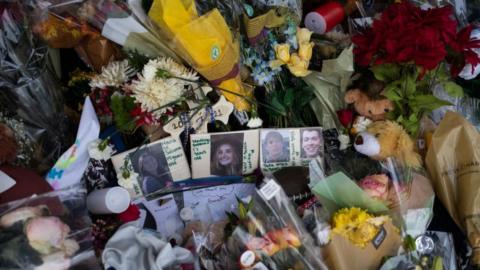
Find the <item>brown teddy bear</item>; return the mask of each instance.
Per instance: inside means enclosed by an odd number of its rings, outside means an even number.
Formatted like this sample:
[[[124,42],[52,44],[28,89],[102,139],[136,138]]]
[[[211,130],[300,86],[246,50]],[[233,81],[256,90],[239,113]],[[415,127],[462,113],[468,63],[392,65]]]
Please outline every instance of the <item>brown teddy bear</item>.
[[[386,99],[374,99],[370,98],[367,94],[362,91],[358,89],[348,90],[345,96],[345,102],[348,104],[353,104],[355,109],[360,116],[365,116],[375,121],[385,119],[385,114],[394,109],[390,100]]]
[[[368,72],[369,73],[362,74],[360,78],[355,81],[351,89],[346,92],[344,99],[347,104],[352,104],[359,115],[367,117],[375,121],[385,119],[385,114],[394,109],[392,102],[383,96],[382,93],[384,87],[384,83],[376,79],[372,73]]]
[[[387,120],[383,121],[378,121],[369,125],[366,131],[358,134],[353,145],[357,151],[370,157],[376,160],[383,160],[388,157],[394,157],[407,166],[415,168],[421,167],[421,157],[415,150],[414,142],[403,128],[396,122]]]

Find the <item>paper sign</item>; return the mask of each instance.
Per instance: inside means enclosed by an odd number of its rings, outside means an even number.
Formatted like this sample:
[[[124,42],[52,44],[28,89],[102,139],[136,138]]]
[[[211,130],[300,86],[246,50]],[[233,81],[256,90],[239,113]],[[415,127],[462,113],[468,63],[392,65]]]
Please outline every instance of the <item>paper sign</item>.
[[[261,194],[264,196],[267,201],[273,198],[281,189],[281,188],[274,180],[270,180],[268,183],[263,186],[260,190]]]
[[[131,169],[138,174],[137,183],[133,184],[140,187],[141,191],[135,189],[130,191],[135,199],[142,196],[142,192],[146,196],[159,190],[173,185],[174,183],[190,179],[191,176],[187,160],[181,143],[179,137],[168,137],[150,144],[141,146],[140,148],[135,148],[112,157],[112,162],[118,174],[120,173],[125,163],[125,159],[129,159],[131,163]]]
[[[321,127],[311,127],[307,128],[273,129],[260,129],[260,159],[262,171],[267,172],[273,172],[284,167],[295,166],[307,166],[312,159],[319,158],[321,159],[323,165],[324,149],[324,141]]]
[[[207,126],[211,119],[222,121],[223,123],[227,124],[230,115],[234,109],[234,105],[226,100],[224,96],[221,96],[219,101],[209,109],[210,108],[203,109],[195,113],[191,112],[190,117],[190,122],[192,126],[196,133],[207,133]],[[184,125],[179,117],[176,118],[163,127],[164,131],[175,137],[180,135],[184,130]]]
[[[12,187],[16,184],[15,180],[14,180],[9,176],[2,171],[0,169],[0,193],[6,191]]]
[[[246,130],[248,131],[201,134],[191,134],[191,152],[192,174],[193,178],[201,178],[213,176],[239,176],[251,173],[258,168],[259,148],[258,130]]]
[[[242,183],[240,184],[234,184],[217,186],[187,191],[183,192],[184,200],[184,207],[192,208],[194,215],[194,220],[201,220],[208,223],[212,221],[211,218],[214,221],[218,221],[226,218],[225,211],[230,212],[235,212],[238,203],[236,198],[245,198],[254,194],[255,188],[255,184],[248,184]]]

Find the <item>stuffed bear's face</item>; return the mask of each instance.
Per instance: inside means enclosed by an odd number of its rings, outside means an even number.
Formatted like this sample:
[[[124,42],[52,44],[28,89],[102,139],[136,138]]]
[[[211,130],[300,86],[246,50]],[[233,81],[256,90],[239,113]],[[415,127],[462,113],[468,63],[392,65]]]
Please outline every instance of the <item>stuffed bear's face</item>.
[[[345,99],[346,104],[353,104],[356,110],[360,115],[365,116],[375,121],[381,120],[385,119],[385,114],[393,110],[393,106],[390,100],[386,99],[382,99],[376,100],[370,98],[364,93],[358,89],[353,89],[355,90],[350,90],[346,92]]]
[[[370,157],[377,160],[383,160],[389,157],[394,157],[396,158],[405,165],[413,167],[421,167],[421,158],[415,151],[414,143],[410,137],[400,125],[392,121],[377,121],[368,126],[367,131],[358,134],[354,142],[354,146],[357,151]]]

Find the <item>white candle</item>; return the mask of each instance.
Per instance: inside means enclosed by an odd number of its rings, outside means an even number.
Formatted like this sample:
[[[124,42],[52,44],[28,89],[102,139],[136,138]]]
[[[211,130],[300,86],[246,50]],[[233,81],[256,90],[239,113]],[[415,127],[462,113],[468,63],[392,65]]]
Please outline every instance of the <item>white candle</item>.
[[[110,188],[92,191],[87,197],[87,207],[90,212],[94,214],[108,214],[121,213],[125,211],[129,207],[131,199],[128,191],[121,187],[114,187]]]

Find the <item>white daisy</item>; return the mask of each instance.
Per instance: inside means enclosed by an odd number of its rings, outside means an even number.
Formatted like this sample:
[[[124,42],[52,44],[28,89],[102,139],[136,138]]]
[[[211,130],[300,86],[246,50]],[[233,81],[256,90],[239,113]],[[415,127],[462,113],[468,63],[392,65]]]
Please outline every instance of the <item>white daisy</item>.
[[[119,185],[127,189],[133,189],[137,180],[139,175],[132,171],[124,170],[117,174],[118,184]]]
[[[348,135],[342,134],[338,136],[338,140],[340,141],[340,145],[339,149],[342,150],[344,150],[348,148],[350,141],[350,137]]]
[[[262,126],[263,122],[263,120],[261,118],[257,117],[254,117],[250,118],[250,119],[247,124],[247,127],[252,128],[258,128]]]

